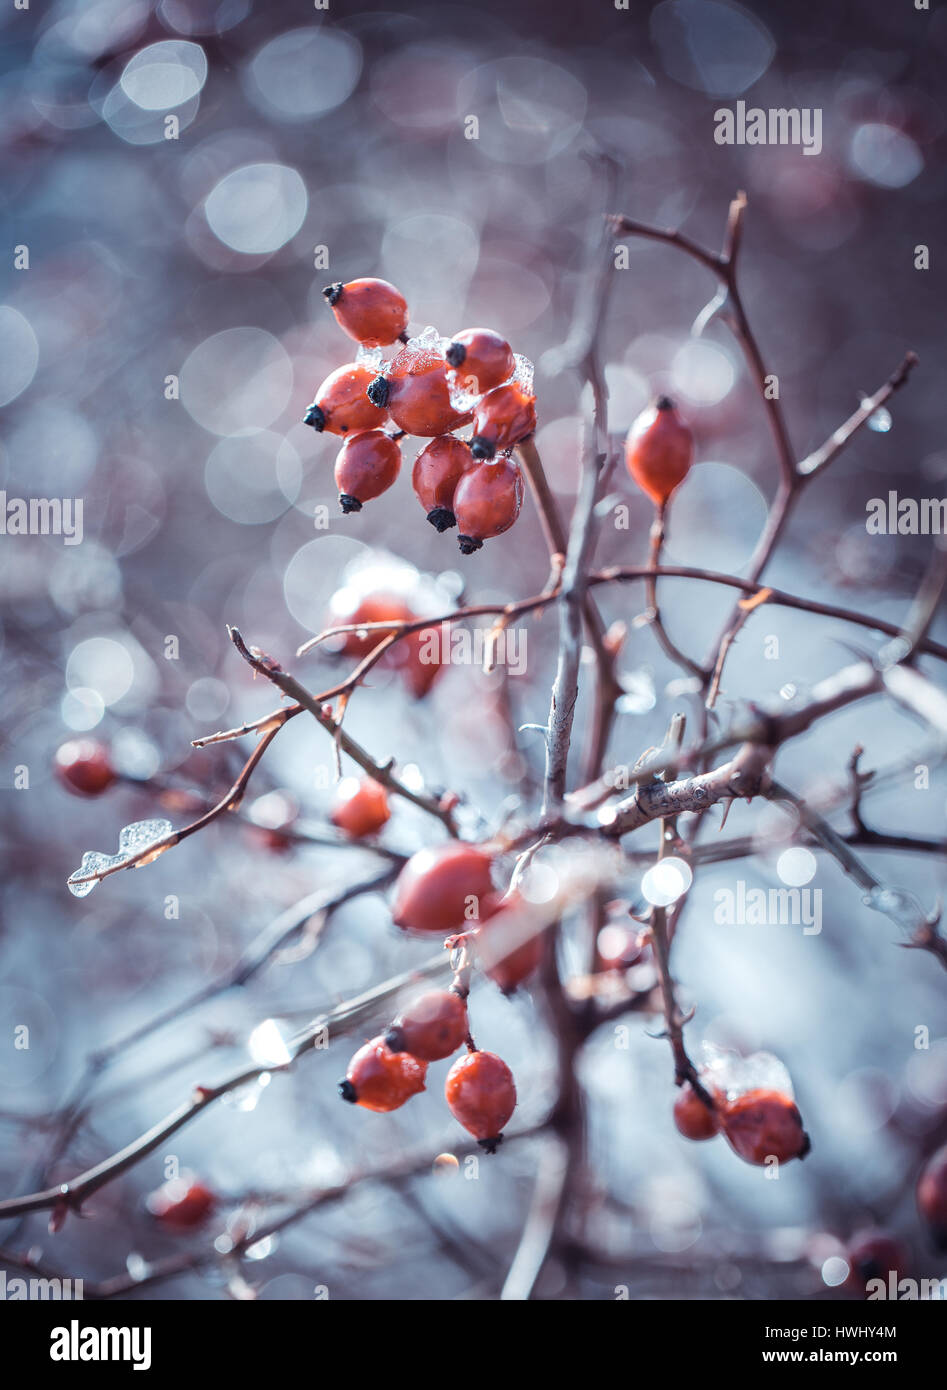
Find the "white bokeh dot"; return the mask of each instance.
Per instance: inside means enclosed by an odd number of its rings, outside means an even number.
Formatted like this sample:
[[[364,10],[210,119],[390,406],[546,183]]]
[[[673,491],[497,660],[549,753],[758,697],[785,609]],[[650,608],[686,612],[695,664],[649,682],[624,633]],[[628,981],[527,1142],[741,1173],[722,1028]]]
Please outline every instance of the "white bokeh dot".
[[[809,883],[815,875],[817,868],[817,859],[811,851],[803,847],[790,847],[782,852],[777,861],[776,870],[779,877],[785,884],[794,887],[800,887]]]
[[[235,169],[219,180],[206,199],[204,207],[208,224],[214,234],[223,244],[240,253],[251,255],[270,254],[280,249],[300,230],[308,212],[308,197],[304,181],[296,169],[277,163],[253,163]]]
[[[660,861],[647,870],[642,879],[641,890],[646,900],[654,906],[663,907],[670,906],[689,888],[693,879],[692,870],[685,860],[677,857],[669,857]]]

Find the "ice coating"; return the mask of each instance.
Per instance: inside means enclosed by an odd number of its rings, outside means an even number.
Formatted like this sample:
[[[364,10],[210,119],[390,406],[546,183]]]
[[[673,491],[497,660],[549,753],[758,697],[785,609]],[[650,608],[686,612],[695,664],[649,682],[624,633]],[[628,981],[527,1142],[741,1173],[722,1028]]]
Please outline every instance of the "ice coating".
[[[369,349],[360,343],[354,359],[355,363],[360,366],[364,366],[377,373],[382,371],[384,364],[383,349],[379,347]]]
[[[461,413],[474,409],[484,393],[466,389],[466,385],[472,379],[464,376],[461,368],[454,372],[448,372],[448,380],[451,405]],[[514,370],[508,380],[500,385],[506,385],[512,382],[518,384],[528,396],[533,394],[534,364],[523,355],[514,354]]]
[[[97,879],[87,876],[100,874],[105,870],[122,866],[134,856],[158,844],[174,833],[172,823],[163,819],[151,819],[128,825],[120,832],[118,853],[110,855],[88,850],[83,855],[79,869],[66,881],[72,895],[80,898],[88,895],[96,885]],[[87,882],[75,882],[87,878]]]
[[[724,1092],[730,1101],[752,1090],[773,1090],[794,1098],[794,1091],[791,1078],[785,1065],[773,1054],[763,1051],[757,1052],[745,1057],[734,1052],[725,1050],[705,1041],[702,1045],[703,1061],[699,1068],[702,1080],[707,1086]]]

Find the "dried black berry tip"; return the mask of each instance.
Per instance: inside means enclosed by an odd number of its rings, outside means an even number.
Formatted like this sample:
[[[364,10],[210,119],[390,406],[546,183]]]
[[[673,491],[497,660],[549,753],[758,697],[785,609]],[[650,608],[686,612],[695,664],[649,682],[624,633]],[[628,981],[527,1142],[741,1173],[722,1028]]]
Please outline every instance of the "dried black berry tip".
[[[337,1087],[339,1095],[346,1101],[350,1103],[355,1103],[356,1099],[356,1093],[355,1088],[351,1082],[346,1078],[339,1082]]]
[[[404,1038],[402,1030],[398,1027],[392,1026],[384,1036],[385,1043],[389,1050],[394,1053],[400,1053],[404,1051]]]
[[[334,307],[342,294],[343,290],[343,286],[342,282],[337,282],[324,288],[322,292],[330,306]]]
[[[492,1137],[478,1140],[479,1147],[489,1154],[494,1154],[502,1142],[503,1138],[502,1134]]]
[[[468,555],[482,548],[483,543],[481,539],[463,535],[459,535],[458,540],[460,549],[463,554]]]
[[[409,335],[406,331],[402,331],[398,336],[397,340],[403,344],[407,344],[409,341]]]
[[[456,342],[451,342],[448,346],[445,352],[445,357],[448,364],[453,368],[460,368],[466,357],[466,348],[462,343]]]
[[[389,383],[383,375],[379,375],[370,382],[367,388],[367,396],[371,403],[378,408],[386,408],[389,400]]]
[[[800,1160],[804,1159],[811,1151],[811,1142],[810,1137],[807,1132],[804,1132],[802,1144],[798,1156]]]
[[[456,525],[456,519],[453,512],[449,509],[444,507],[436,507],[427,513],[427,521],[440,533]]]
[[[666,411],[675,409],[675,403],[669,396],[663,395],[656,400],[656,409],[660,411]]]
[[[340,494],[339,500],[342,511],[346,514],[362,510],[362,502],[353,496],[346,494]]]
[[[326,416],[322,409],[317,404],[313,403],[307,409],[306,413],[303,418],[304,423],[314,428],[318,432],[323,432],[326,422]]]
[[[470,447],[473,457],[478,460],[485,460],[492,459],[496,452],[495,445],[490,441],[480,436],[474,436],[470,442]]]

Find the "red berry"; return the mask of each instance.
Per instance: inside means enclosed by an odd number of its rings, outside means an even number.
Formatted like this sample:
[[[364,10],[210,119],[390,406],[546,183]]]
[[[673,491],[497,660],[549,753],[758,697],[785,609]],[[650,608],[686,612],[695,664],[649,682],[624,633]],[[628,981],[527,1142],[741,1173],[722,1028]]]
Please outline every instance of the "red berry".
[[[385,787],[370,777],[365,777],[360,780],[347,779],[340,785],[339,794],[330,816],[332,823],[351,838],[358,839],[377,833],[390,818],[390,810]]]
[[[436,629],[428,628],[408,635],[399,645],[401,652],[396,660],[407,688],[416,700],[425,696],[440,673],[444,664],[440,658],[440,635]],[[432,660],[432,650],[438,653],[437,658]],[[438,639],[436,643],[431,642],[432,635]]]
[[[887,1287],[889,1273],[894,1273],[898,1281],[905,1275],[910,1266],[910,1255],[901,1242],[882,1231],[869,1231],[855,1234],[846,1252],[851,1274],[846,1282],[850,1288],[864,1290],[870,1280],[881,1279]]]
[[[404,600],[397,595],[382,593],[373,593],[362,597],[354,608],[346,613],[335,607],[331,614],[332,625],[345,626],[360,623],[372,623],[390,621],[393,628],[403,622],[410,622],[416,616]],[[376,628],[361,634],[357,632],[346,633],[341,639],[340,652],[346,656],[362,658],[374,649],[389,633],[383,628]],[[397,644],[392,650],[397,652]]]
[[[472,454],[478,459],[492,459],[497,452],[510,449],[533,433],[536,427],[535,397],[525,392],[518,382],[510,382],[487,393],[477,404],[474,414],[474,435],[471,441]]]
[[[481,395],[508,381],[515,369],[514,355],[508,342],[491,329],[474,328],[458,333],[446,349],[445,357],[453,372],[455,383],[471,395]]]
[[[427,519],[440,533],[457,523],[452,508],[455,490],[462,476],[476,465],[467,444],[449,434],[435,437],[418,455],[414,465],[412,481],[415,494],[427,514]]]
[[[346,439],[336,459],[334,474],[343,512],[347,513],[360,510],[363,503],[381,495],[394,484],[401,467],[401,452],[398,443],[383,431],[375,429],[352,435]]]
[[[520,512],[523,496],[523,484],[519,468],[508,458],[494,463],[483,464],[467,473],[461,478],[454,495],[454,512],[459,530],[458,540],[462,553],[469,554],[480,548],[484,540],[500,535],[514,524]]]
[[[318,389],[315,396],[304,417],[304,422],[320,432],[342,435],[379,428],[387,420],[387,412],[369,399],[366,393],[374,375],[369,368],[359,364],[351,363],[342,366],[328,376]]]
[[[370,399],[380,406],[387,406],[393,421],[407,434],[424,437],[433,437],[448,433],[469,422],[471,412],[458,412],[451,404],[444,357],[431,350],[403,350],[387,365],[386,374],[375,377],[369,388]]]
[[[667,397],[660,397],[654,406],[644,411],[631,426],[625,444],[626,464],[630,476],[658,507],[663,507],[690,470],[694,454],[693,434],[681,419],[673,402]]]
[[[947,1145],[943,1145],[929,1158],[922,1171],[917,1186],[917,1203],[921,1216],[929,1226],[934,1242],[938,1249],[947,1250]]]
[[[426,1062],[433,1062],[448,1057],[460,1047],[468,1035],[468,1019],[465,999],[455,990],[431,990],[417,998],[394,1021],[385,1037],[388,1047],[395,1052],[406,1052]]]
[[[199,1227],[209,1217],[216,1205],[216,1194],[200,1183],[183,1177],[168,1181],[147,1198],[147,1207],[154,1217],[167,1227],[177,1232]]]
[[[404,1052],[396,1054],[390,1050],[384,1037],[378,1036],[368,1042],[353,1055],[345,1076],[337,1088],[343,1099],[375,1112],[388,1112],[398,1108],[414,1095],[423,1091],[427,1064]]]
[[[485,849],[465,842],[455,841],[434,849],[425,849],[416,853],[403,868],[395,886],[393,917],[396,924],[406,930],[449,934],[460,929],[468,918],[468,908],[478,917],[481,902],[493,892],[491,873],[492,856]]]
[[[327,287],[323,292],[341,328],[349,337],[369,349],[391,344],[402,336],[407,326],[408,312],[406,301],[397,289],[384,279],[362,278],[344,284],[340,282]]]
[[[720,1123],[717,1113],[713,1108],[707,1106],[688,1081],[681,1087],[673,1107],[674,1122],[678,1130],[685,1138],[695,1141],[702,1141],[714,1137],[719,1131]]]
[[[473,1051],[458,1059],[451,1068],[446,1079],[445,1092],[447,1103],[454,1117],[477,1139],[480,1146],[490,1153],[494,1153],[502,1138],[502,1130],[513,1114],[516,1104],[516,1092],[513,1075],[504,1061],[491,1052]]]
[[[505,897],[490,895],[481,905],[482,926],[477,937],[477,957],[484,971],[506,995],[511,994],[533,974],[541,962],[543,951],[543,933],[535,915],[519,894],[514,893]]]
[[[67,790],[80,795],[93,796],[101,794],[115,781],[116,777],[107,748],[97,740],[81,738],[68,741],[61,745],[55,754],[54,765],[58,777]]]
[[[773,1090],[754,1089],[724,1104],[721,1117],[722,1130],[735,1152],[747,1162],[761,1166],[772,1156],[780,1162],[786,1162],[795,1157],[804,1158],[810,1149],[810,1140],[804,1129],[799,1111],[788,1095]]]

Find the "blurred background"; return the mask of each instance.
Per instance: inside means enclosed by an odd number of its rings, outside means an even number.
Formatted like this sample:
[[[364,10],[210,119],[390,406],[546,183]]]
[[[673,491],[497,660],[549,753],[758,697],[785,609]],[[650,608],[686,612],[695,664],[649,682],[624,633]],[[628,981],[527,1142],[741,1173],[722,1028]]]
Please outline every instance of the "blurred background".
[[[946,13],[870,0],[837,0],[807,12],[788,2],[535,3],[262,5],[251,0],[62,0],[0,17],[3,248],[0,287],[0,483],[8,497],[82,498],[84,538],[0,535],[0,649],[3,671],[0,980],[0,1196],[14,1195],[89,1167],[246,1058],[252,1030],[269,1017],[288,1029],[429,956],[429,947],[400,938],[379,891],[334,913],[316,949],[298,951],[118,1053],[86,1092],[75,1125],[60,1116],[91,1055],[221,976],[266,925],[311,892],[355,882],[391,862],[373,852],[269,835],[294,810],[319,841],[333,795],[332,747],[311,721],[295,720],[272,745],[243,808],[139,873],[115,875],[80,902],[64,886],[87,849],[113,853],[122,825],[160,815],[178,825],[224,792],[250,750],[249,740],[193,751],[190,739],[255,718],[279,702],[231,650],[227,622],[321,690],[346,670],[321,651],[295,664],[295,647],[323,626],[331,598],[360,566],[375,566],[431,604],[503,601],[540,591],[549,563],[531,500],[513,532],[468,559],[426,524],[407,477],[354,518],[339,515],[331,473],[338,442],[299,423],[319,381],[352,356],[320,294],[329,281],[382,275],[408,297],[413,331],[492,325],[536,364],[538,446],[563,509],[577,485],[578,382],[549,372],[547,354],[567,335],[589,221],[601,198],[589,151],[604,150],[622,166],[616,210],[720,247],[729,200],[741,187],[749,196],[742,269],[744,301],[779,389],[798,457],[816,446],[915,349],[922,360],[909,385],[807,494],[768,577],[792,591],[900,621],[927,565],[931,538],[866,533],[869,498],[941,496],[947,476],[938,358],[945,312],[936,233],[944,226]],[[822,857],[809,886],[823,890],[823,932],[715,924],[716,889],[775,885],[789,821],[774,809],[739,806],[726,832],[759,836],[755,858],[708,867],[698,876],[674,952],[683,997],[699,1006],[689,1036],[776,1053],[789,1068],[814,1146],[811,1158],[768,1183],[721,1144],[687,1145],[671,1124],[671,1061],[646,1018],[595,1035],[583,1063],[590,1112],[588,1258],[571,1278],[553,1261],[540,1296],[824,1297],[845,1293],[845,1245],[858,1230],[879,1225],[903,1242],[913,1272],[945,1276],[916,1221],[912,1187],[922,1156],[947,1138],[947,1048],[943,977],[933,957],[894,949],[895,929]],[[364,1031],[209,1112],[97,1197],[53,1240],[40,1213],[0,1237],[90,1281],[138,1271],[183,1249],[226,1251],[238,1223],[265,1220],[269,1195],[287,1199],[421,1149],[416,1173],[372,1180],[253,1251],[243,1275],[261,1297],[494,1298],[517,1242],[537,1165],[537,1141],[522,1138],[476,1172],[431,1173],[429,1156],[466,1138],[443,1106],[441,1063],[410,1107],[383,1118],[339,1104],[334,1085]],[[673,505],[667,559],[740,573],[764,519],[777,468],[762,408],[725,326],[690,331],[715,288],[707,271],[665,246],[630,239],[605,331],[611,429],[620,436],[657,390],[673,392],[697,434],[699,463]],[[557,638],[552,614],[530,624],[524,675],[452,665],[419,702],[385,669],[352,701],[345,727],[381,760],[394,755],[419,785],[459,791],[466,834],[483,834],[529,799],[542,765],[540,737],[506,728],[545,721]],[[753,618],[729,659],[719,716],[781,690],[794,697],[880,641],[872,632],[770,608]],[[866,768],[923,760],[924,730],[878,700],[840,714],[783,753],[778,775],[801,795],[841,781],[856,742]],[[472,1004],[478,1039],[508,1059],[517,1079],[522,1127],[540,1122],[550,1101],[552,1042],[533,1001],[478,986]],[[624,689],[609,760],[633,763],[689,697],[647,630],[634,630],[621,656]],[[717,146],[713,112],[736,104],[822,109],[823,148]],[[934,766],[877,792],[865,814],[880,829],[944,837],[947,784]],[[173,1159],[221,1195],[211,1227],[188,1237],[159,1230],[144,1205]],[[661,598],[674,640],[699,659],[730,606],[728,594],[667,580]],[[56,782],[51,759],[65,738],[103,739],[123,777],[104,797],[81,801]],[[643,563],[650,507],[621,474],[614,501],[629,507],[627,529],[604,519],[597,562]],[[878,873],[931,906],[943,887],[943,855],[869,854]],[[140,1295],[206,1300],[235,1292],[222,1258]],[[402,802],[380,842],[401,855],[431,841],[430,823]],[[645,600],[631,585],[600,594],[605,618],[631,623]],[[932,246],[932,270],[914,269],[917,246]],[[648,828],[629,847],[654,849]],[[9,1041],[26,1024],[29,1050]]]

